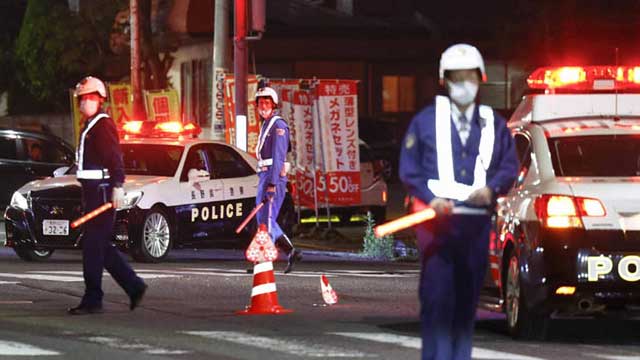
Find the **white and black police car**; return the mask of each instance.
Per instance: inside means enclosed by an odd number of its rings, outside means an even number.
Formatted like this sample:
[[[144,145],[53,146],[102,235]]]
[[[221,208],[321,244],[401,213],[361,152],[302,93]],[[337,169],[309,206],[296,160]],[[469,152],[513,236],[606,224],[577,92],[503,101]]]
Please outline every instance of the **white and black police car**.
[[[199,133],[199,129],[190,124],[184,126],[178,122],[156,123],[135,121],[124,124],[121,143],[126,176],[126,206],[117,212],[116,228],[114,241],[119,248],[128,250],[137,261],[160,262],[175,247],[246,246],[255,231],[255,220],[238,236],[234,230],[254,208],[257,183],[256,160],[247,153],[225,143],[191,137]],[[4,215],[8,243],[23,260],[37,261],[48,258],[55,249],[80,248],[82,243],[82,227],[72,230],[70,223],[81,216],[81,190],[72,168],[59,170],[50,178],[29,182],[16,191]],[[285,230],[293,226],[295,215],[291,198],[287,193],[278,221]]]
[[[550,319],[561,317],[621,316],[627,319],[640,313],[640,67],[603,66],[539,68],[527,80],[531,91],[523,99],[508,122],[514,136],[521,167],[518,179],[506,197],[499,199],[495,219],[495,232],[491,239],[489,262],[490,266],[481,298],[481,306],[492,310],[505,312],[510,333],[519,338],[544,338]]]

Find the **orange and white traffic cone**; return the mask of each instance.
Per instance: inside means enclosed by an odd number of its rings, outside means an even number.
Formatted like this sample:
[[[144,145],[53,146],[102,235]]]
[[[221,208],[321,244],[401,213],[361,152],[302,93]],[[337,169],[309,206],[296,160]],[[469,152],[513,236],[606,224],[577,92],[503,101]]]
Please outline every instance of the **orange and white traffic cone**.
[[[335,290],[333,290],[325,274],[321,275],[321,290],[323,298],[323,299],[327,305],[332,305],[337,303],[338,301],[338,296]]]
[[[273,268],[273,264],[270,260],[266,262],[256,263],[253,271],[254,275],[253,280],[253,286],[251,294],[251,304],[244,310],[237,311],[236,314],[240,315],[255,314],[284,314],[293,312],[294,310],[286,309],[279,305]]]

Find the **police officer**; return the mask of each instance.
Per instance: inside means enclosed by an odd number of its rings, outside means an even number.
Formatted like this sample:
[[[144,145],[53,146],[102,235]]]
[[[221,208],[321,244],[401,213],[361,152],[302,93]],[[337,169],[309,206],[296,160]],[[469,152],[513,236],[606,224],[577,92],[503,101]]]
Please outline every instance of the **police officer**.
[[[83,211],[87,213],[110,201],[118,208],[124,204],[125,194],[122,186],[125,178],[122,155],[114,121],[102,111],[101,107],[107,96],[106,88],[102,80],[89,76],[80,81],[76,86],[74,94],[79,102],[79,108],[84,125],[79,138],[77,158],[77,178],[82,186],[82,195]],[[148,287],[126,262],[112,242],[115,219],[115,209],[112,208],[86,223],[82,237],[83,263],[83,272],[85,284],[85,293],[79,305],[68,310],[71,315],[89,314],[102,312],[103,307],[102,303],[103,293],[101,286],[103,269],[107,270],[118,284],[123,288],[130,298],[130,311],[138,306]]]
[[[439,77],[449,96],[436,96],[435,104],[425,108],[414,117],[407,131],[401,151],[399,175],[413,201],[413,209],[418,210],[429,204],[438,214],[434,220],[417,226],[416,230],[421,256],[420,300],[421,304],[422,359],[471,359],[472,340],[475,312],[487,264],[491,211],[498,196],[506,193],[516,178],[518,166],[513,140],[503,118],[489,107],[475,103],[480,82],[486,80],[484,62],[478,50],[470,44],[456,44],[445,50],[440,59]]]
[[[288,273],[292,271],[295,262],[301,260],[302,256],[301,252],[294,247],[291,241],[282,230],[276,221],[286,194],[287,174],[289,165],[286,161],[286,156],[290,147],[289,138],[289,129],[287,123],[277,112],[278,96],[274,89],[267,87],[261,87],[256,94],[256,103],[260,117],[263,121],[256,148],[258,163],[259,184],[257,190],[256,205],[267,199],[267,204],[255,215],[259,224],[269,224],[270,234],[275,243],[288,257],[288,264],[283,273]]]

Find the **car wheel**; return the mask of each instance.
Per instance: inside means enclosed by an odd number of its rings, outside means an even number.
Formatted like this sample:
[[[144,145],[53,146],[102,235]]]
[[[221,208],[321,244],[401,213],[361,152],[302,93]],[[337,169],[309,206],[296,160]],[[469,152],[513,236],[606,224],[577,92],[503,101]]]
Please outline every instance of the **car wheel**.
[[[170,250],[173,243],[174,231],[171,220],[164,210],[155,206],[146,214],[142,226],[142,232],[139,240],[135,246],[133,256],[135,260],[143,262],[150,262],[157,263],[162,261],[166,257]]]
[[[534,340],[541,340],[545,337],[549,319],[545,316],[537,313],[527,307],[527,303],[521,282],[520,267],[517,255],[511,255],[507,272],[505,291],[505,310],[507,318],[507,325],[510,335],[517,339]]]
[[[23,260],[27,261],[32,262],[44,261],[51,257],[54,251],[53,249],[32,249],[17,247],[15,247],[14,250],[17,255]]]

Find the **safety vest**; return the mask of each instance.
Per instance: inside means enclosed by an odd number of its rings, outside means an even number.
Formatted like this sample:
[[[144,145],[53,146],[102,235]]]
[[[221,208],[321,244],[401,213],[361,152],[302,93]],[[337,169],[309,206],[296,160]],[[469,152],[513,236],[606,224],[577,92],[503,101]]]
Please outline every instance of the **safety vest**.
[[[80,140],[79,148],[77,154],[77,164],[76,177],[79,179],[91,179],[96,180],[109,178],[108,169],[98,170],[83,170],[84,164],[83,165],[84,150],[85,138],[88,133],[97,123],[100,120],[109,116],[103,113],[96,116],[90,121],[85,130],[81,133]]]
[[[436,131],[436,142],[437,160],[439,179],[429,179],[427,185],[430,191],[437,197],[461,201],[465,201],[473,191],[486,186],[486,173],[491,162],[495,135],[495,121],[492,108],[484,105],[479,105],[479,116],[485,120],[485,124],[482,129],[478,155],[475,162],[474,173],[474,181],[472,185],[461,184],[455,181],[451,138],[451,104],[449,98],[442,96],[437,96],[435,105]]]
[[[258,139],[258,143],[256,147],[256,156],[259,161],[263,160],[260,153],[261,151],[267,136],[268,135],[272,127],[276,122],[277,120],[282,118],[279,116],[275,115],[273,116],[272,116],[267,125],[266,129],[263,127],[261,127]],[[271,163],[267,165],[262,165],[265,166],[269,166],[273,163],[271,161]],[[273,160],[271,159],[264,159],[267,160]],[[262,130],[264,129],[265,131]]]

